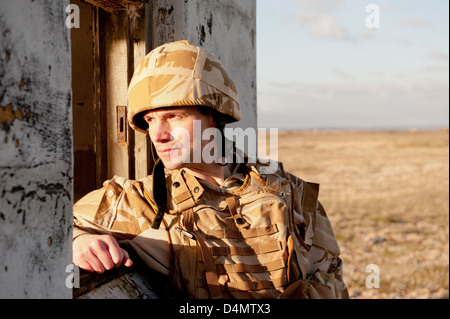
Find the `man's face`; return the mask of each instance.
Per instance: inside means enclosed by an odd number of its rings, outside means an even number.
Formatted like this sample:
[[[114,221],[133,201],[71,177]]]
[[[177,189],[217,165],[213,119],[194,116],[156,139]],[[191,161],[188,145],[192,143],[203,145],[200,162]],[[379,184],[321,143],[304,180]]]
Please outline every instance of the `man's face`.
[[[201,154],[204,144],[201,137],[204,130],[215,126],[211,115],[206,115],[199,111],[198,107],[179,107],[173,108],[161,109],[150,111],[143,116],[149,125],[149,134],[158,154],[166,168],[172,170],[190,166],[194,167],[203,164],[193,160],[193,154]]]

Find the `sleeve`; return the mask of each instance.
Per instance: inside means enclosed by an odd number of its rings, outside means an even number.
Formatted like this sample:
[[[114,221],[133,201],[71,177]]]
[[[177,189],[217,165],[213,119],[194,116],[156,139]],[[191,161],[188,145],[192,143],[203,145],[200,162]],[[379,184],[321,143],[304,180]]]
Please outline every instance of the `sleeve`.
[[[94,234],[111,235],[118,241],[121,246],[130,247],[149,268],[160,273],[167,275],[170,267],[170,249],[166,232],[163,228],[156,230],[151,228],[152,219],[155,214],[153,208],[144,195],[145,190],[143,185],[137,182],[128,181],[116,177],[104,183],[104,187],[90,193],[78,201],[74,206],[74,227],[73,236],[74,240],[78,237],[87,234]]]
[[[103,224],[100,220],[96,220],[97,213],[102,202],[103,197],[105,192],[105,188],[103,188],[92,192],[88,194],[82,198],[74,205],[73,210],[73,218],[74,222],[73,239],[74,240],[78,237],[85,234],[97,234],[107,230],[107,225]]]
[[[311,246],[308,257],[309,263],[307,279],[311,280],[325,286],[329,287],[329,298],[348,299],[348,291],[343,279],[343,263],[340,257],[340,249],[338,244],[330,221],[321,203],[317,200],[317,208],[315,214],[311,215],[313,233]]]
[[[307,266],[303,267],[304,272],[307,268],[306,274],[302,274],[302,278],[288,287],[281,297],[282,298],[339,299],[349,299],[347,287],[343,279],[343,263],[340,257],[340,250],[330,221],[326,213],[324,208],[318,199],[319,189],[319,185],[305,182],[291,175],[291,178],[294,182],[294,200],[293,209],[295,226],[297,228],[301,238],[299,239],[307,248],[302,257]]]
[[[104,183],[104,187],[98,190],[91,192],[76,203],[73,210],[74,224],[74,239],[85,234],[101,234],[116,235],[113,237],[120,237],[121,229],[112,230],[118,217],[118,209],[119,205],[124,198],[123,189],[119,183],[114,179],[113,179]],[[129,219],[133,225],[133,219]]]

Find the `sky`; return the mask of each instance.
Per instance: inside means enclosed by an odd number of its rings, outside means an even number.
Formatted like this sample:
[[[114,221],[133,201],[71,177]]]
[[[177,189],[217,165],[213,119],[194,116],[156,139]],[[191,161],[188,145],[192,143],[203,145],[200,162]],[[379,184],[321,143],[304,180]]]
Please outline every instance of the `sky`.
[[[263,128],[296,129],[434,129],[449,126],[449,1],[442,0],[257,0],[257,33],[258,127]]]

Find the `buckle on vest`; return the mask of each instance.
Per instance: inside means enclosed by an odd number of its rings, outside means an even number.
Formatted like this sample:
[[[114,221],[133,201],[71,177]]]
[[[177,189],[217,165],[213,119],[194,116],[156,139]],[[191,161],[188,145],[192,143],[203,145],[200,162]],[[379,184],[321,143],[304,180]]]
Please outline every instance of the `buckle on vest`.
[[[234,196],[226,199],[230,212],[235,222],[239,229],[243,229],[248,228],[250,227],[250,223],[246,222],[242,215],[237,211],[236,199]]]

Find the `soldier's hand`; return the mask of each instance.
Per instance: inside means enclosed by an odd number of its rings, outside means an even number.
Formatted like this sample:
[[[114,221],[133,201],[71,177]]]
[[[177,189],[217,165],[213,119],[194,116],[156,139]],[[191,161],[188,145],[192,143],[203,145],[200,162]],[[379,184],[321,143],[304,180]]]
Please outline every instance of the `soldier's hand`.
[[[85,271],[92,272],[103,273],[108,270],[124,265],[128,267],[132,266],[133,264],[127,252],[119,246],[118,242],[111,236],[107,235],[93,235],[88,234],[77,237],[73,242],[73,263]]]

